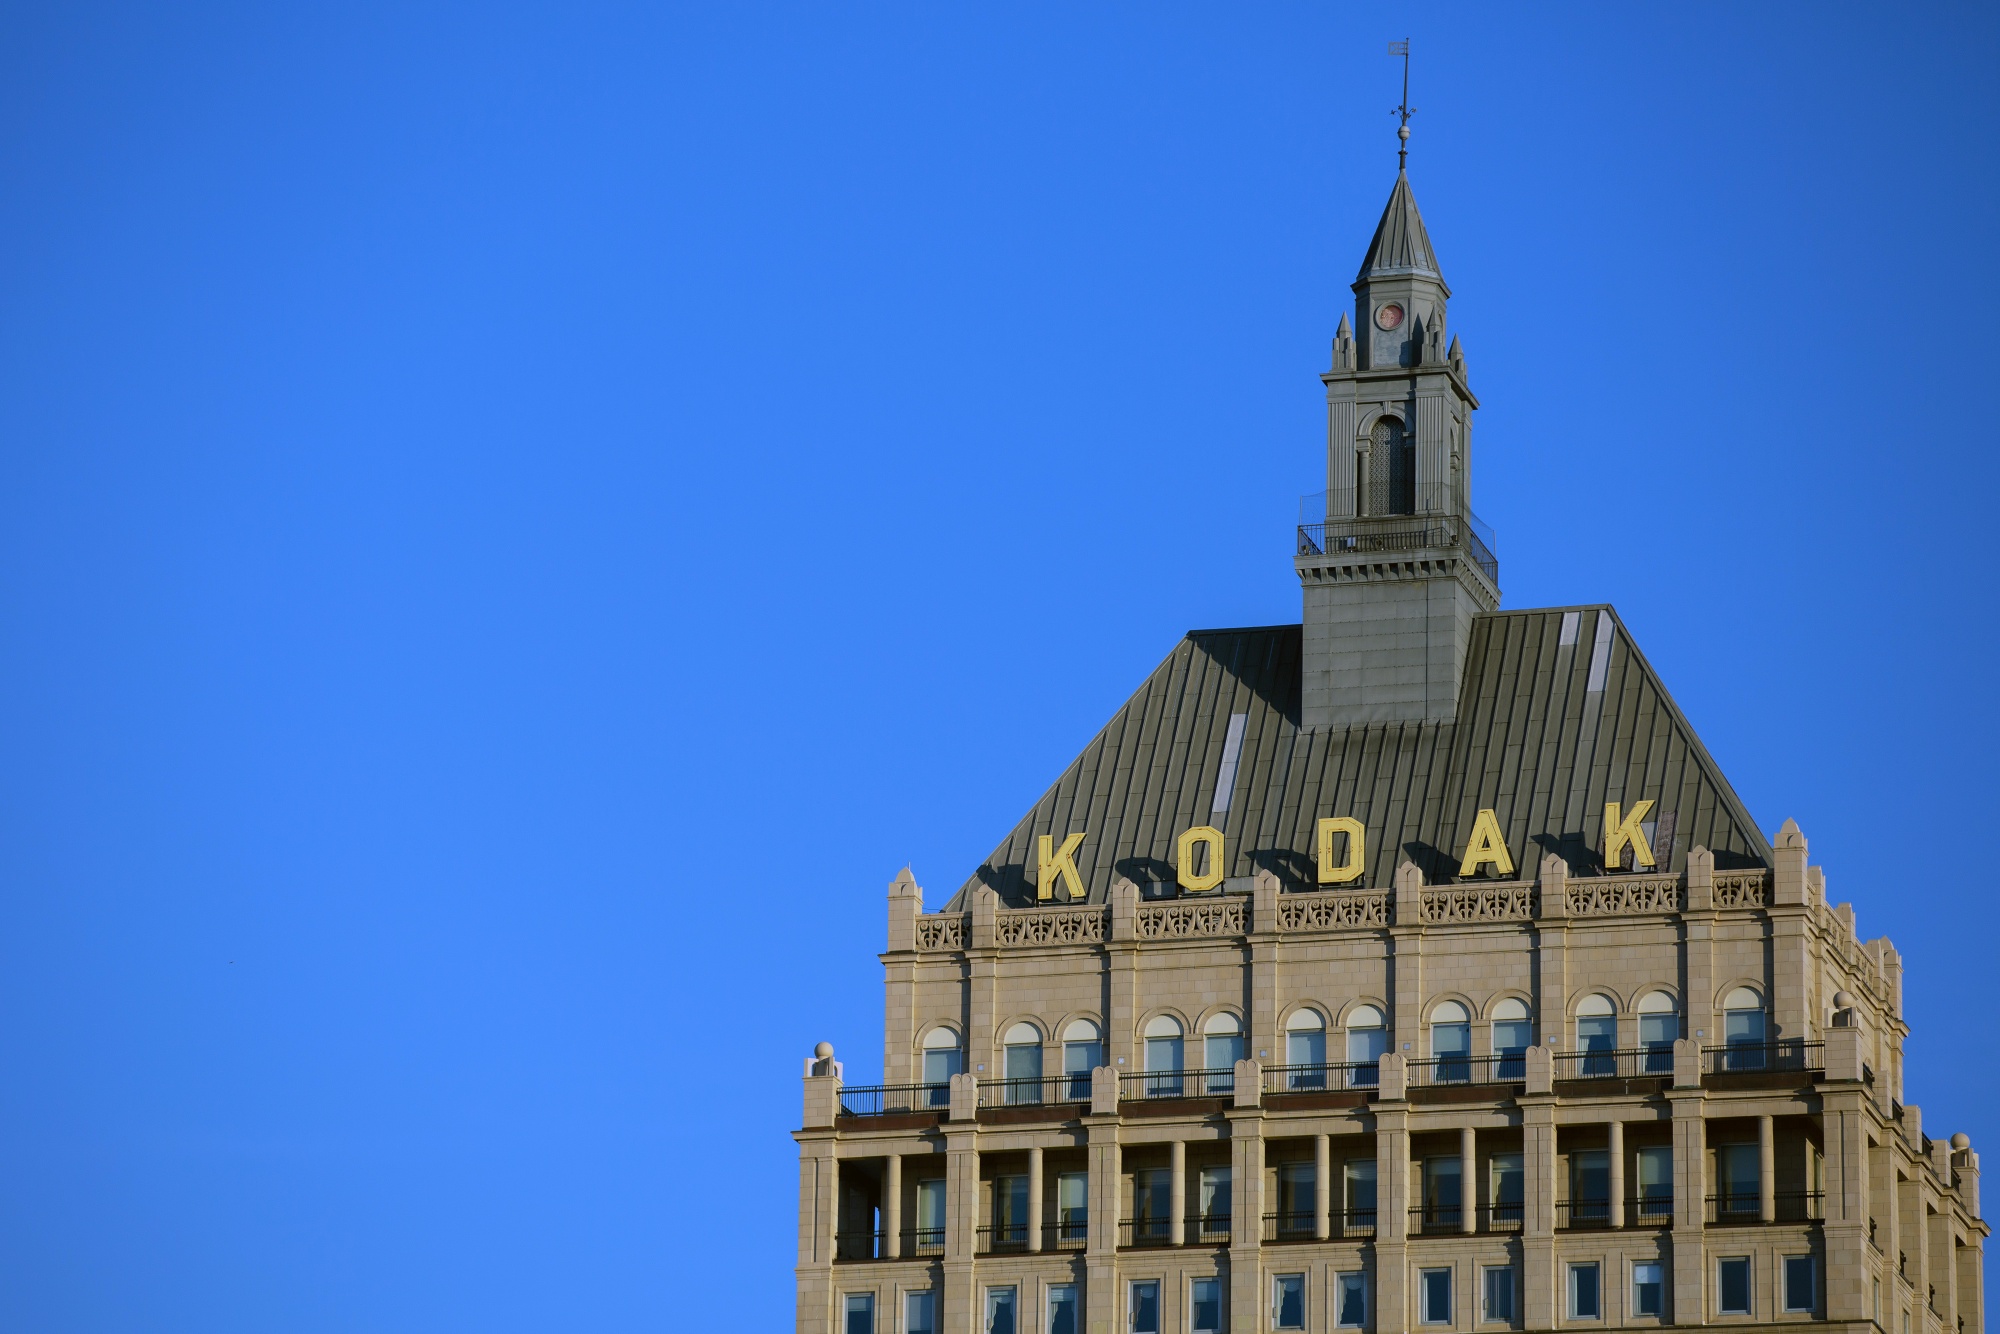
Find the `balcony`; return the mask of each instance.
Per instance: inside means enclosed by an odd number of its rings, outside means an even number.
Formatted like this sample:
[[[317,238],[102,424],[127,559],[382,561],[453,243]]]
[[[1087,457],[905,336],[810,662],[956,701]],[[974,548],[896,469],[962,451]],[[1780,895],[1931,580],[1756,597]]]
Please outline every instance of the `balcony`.
[[[1707,1075],[1774,1073],[1819,1073],[1824,1071],[1824,1043],[1798,1040],[1762,1043],[1737,1043],[1704,1047],[1702,1051],[1702,1072]]]
[[[1088,1237],[1087,1219],[1078,1217],[1057,1222],[1043,1223],[1043,1244],[1044,1251],[1080,1251],[1086,1248]]]
[[[1300,523],[1297,532],[1297,556],[1308,557],[1384,554],[1442,549],[1461,549],[1498,585],[1498,567],[1491,530],[1473,515],[1393,515]],[[1302,519],[1312,514],[1312,501],[1323,497],[1308,497],[1302,507]]]
[[[1235,1087],[1234,1068],[1125,1073],[1119,1075],[1119,1100],[1123,1102],[1233,1096]]]
[[[1626,1198],[1622,1223],[1614,1223],[1610,1200],[1590,1199],[1558,1202],[1556,1206],[1556,1227],[1565,1231],[1608,1229],[1617,1226],[1632,1228],[1650,1228],[1671,1227],[1673,1220],[1673,1203],[1671,1195],[1654,1192],[1645,1196]]]
[[[1269,1212],[1263,1215],[1262,1240],[1267,1243],[1284,1243],[1314,1241],[1318,1239],[1316,1212]]]
[[[1173,1246],[1171,1220],[1164,1216],[1147,1216],[1122,1220],[1119,1225],[1118,1247],[1123,1248],[1142,1248]],[[1212,1214],[1191,1216],[1185,1220],[1182,1245],[1228,1245],[1232,1232],[1232,1220],[1230,1214]]]
[[[977,1253],[983,1255],[1017,1253],[1025,1253],[1028,1249],[1028,1229],[1026,1223],[1004,1223],[978,1227],[976,1237]]]
[[[839,1116],[844,1117],[876,1117],[945,1110],[950,1106],[949,1085],[944,1083],[862,1086],[843,1087],[840,1091]]]
[[[1751,1225],[1762,1222],[1760,1197],[1757,1191],[1726,1191],[1705,1197],[1707,1223],[1718,1226]],[[1775,1223],[1795,1223],[1821,1221],[1824,1216],[1824,1192],[1776,1192],[1773,1197]]]
[[[1465,1216],[1463,1208],[1455,1204],[1428,1203],[1411,1207],[1409,1211],[1409,1227],[1412,1235],[1432,1235],[1463,1232]]]
[[[1411,1060],[1408,1064],[1408,1082],[1411,1087],[1426,1087],[1524,1084],[1526,1080],[1526,1059],[1524,1054],[1512,1053],[1493,1056],[1450,1055]]]
[[[1553,1078],[1558,1081],[1630,1078],[1671,1078],[1673,1074],[1673,1050],[1671,1044],[1662,1043],[1636,1049],[1603,1049],[1553,1053]]]
[[[1525,1208],[1522,1202],[1517,1201],[1480,1206],[1478,1212],[1479,1231],[1489,1233],[1509,1233],[1522,1231],[1525,1219]]]
[[[1379,1064],[1375,1062],[1269,1066],[1264,1069],[1264,1091],[1268,1093],[1293,1093],[1353,1089],[1373,1091],[1379,1087]]]
[[[978,1106],[983,1107],[1023,1107],[1052,1106],[1068,1109],[1077,1104],[1087,1104],[1091,1098],[1091,1076],[1089,1072],[1036,1077],[984,1080],[978,1083]]]

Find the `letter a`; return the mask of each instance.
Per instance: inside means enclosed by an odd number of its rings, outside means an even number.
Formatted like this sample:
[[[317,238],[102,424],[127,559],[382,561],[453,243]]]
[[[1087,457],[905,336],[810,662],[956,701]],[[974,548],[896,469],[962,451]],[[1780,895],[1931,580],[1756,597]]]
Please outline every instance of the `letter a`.
[[[1458,873],[1461,876],[1472,876],[1483,864],[1492,864],[1501,876],[1511,875],[1515,868],[1498,823],[1496,812],[1492,809],[1479,809]]]
[[[1656,803],[1649,799],[1636,802],[1628,815],[1620,819],[1620,802],[1607,802],[1605,809],[1604,836],[1605,843],[1604,862],[1607,869],[1621,865],[1623,849],[1629,843],[1633,850],[1635,866],[1654,867],[1657,862],[1642,827],[1642,821]]]
[[[1318,863],[1317,882],[1321,884],[1346,884],[1359,879],[1365,870],[1365,831],[1361,821],[1352,817],[1326,817],[1317,822]],[[1333,851],[1335,836],[1341,833],[1347,834],[1347,856],[1344,864],[1335,861]]]
[[[1038,847],[1038,875],[1037,900],[1053,900],[1056,880],[1060,878],[1066,887],[1069,899],[1083,898],[1086,892],[1074,860],[1074,855],[1086,836],[1083,832],[1068,834],[1059,849],[1054,849],[1052,835],[1040,835]]]

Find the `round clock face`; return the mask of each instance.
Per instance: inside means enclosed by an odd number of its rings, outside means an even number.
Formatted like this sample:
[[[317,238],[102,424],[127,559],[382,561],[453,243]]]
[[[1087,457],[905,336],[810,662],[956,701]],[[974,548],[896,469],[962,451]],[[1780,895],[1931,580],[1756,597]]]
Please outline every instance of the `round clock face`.
[[[1404,309],[1397,303],[1387,303],[1379,307],[1375,315],[1375,322],[1378,328],[1384,331],[1392,331],[1400,327],[1404,319]]]

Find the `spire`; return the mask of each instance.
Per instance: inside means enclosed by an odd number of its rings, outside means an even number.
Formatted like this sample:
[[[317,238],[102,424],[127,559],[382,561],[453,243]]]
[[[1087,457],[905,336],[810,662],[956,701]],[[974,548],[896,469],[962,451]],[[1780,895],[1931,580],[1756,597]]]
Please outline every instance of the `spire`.
[[[1358,274],[1357,283],[1380,274],[1424,273],[1442,279],[1426,230],[1405,174],[1400,172]]]

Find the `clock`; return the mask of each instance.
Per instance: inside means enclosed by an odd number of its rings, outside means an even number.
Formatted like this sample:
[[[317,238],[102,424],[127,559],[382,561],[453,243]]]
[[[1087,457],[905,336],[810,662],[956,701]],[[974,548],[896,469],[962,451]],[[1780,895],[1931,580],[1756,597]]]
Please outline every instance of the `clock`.
[[[1384,332],[1393,331],[1400,327],[1404,319],[1404,311],[1400,304],[1391,302],[1381,305],[1375,313],[1375,325]]]

